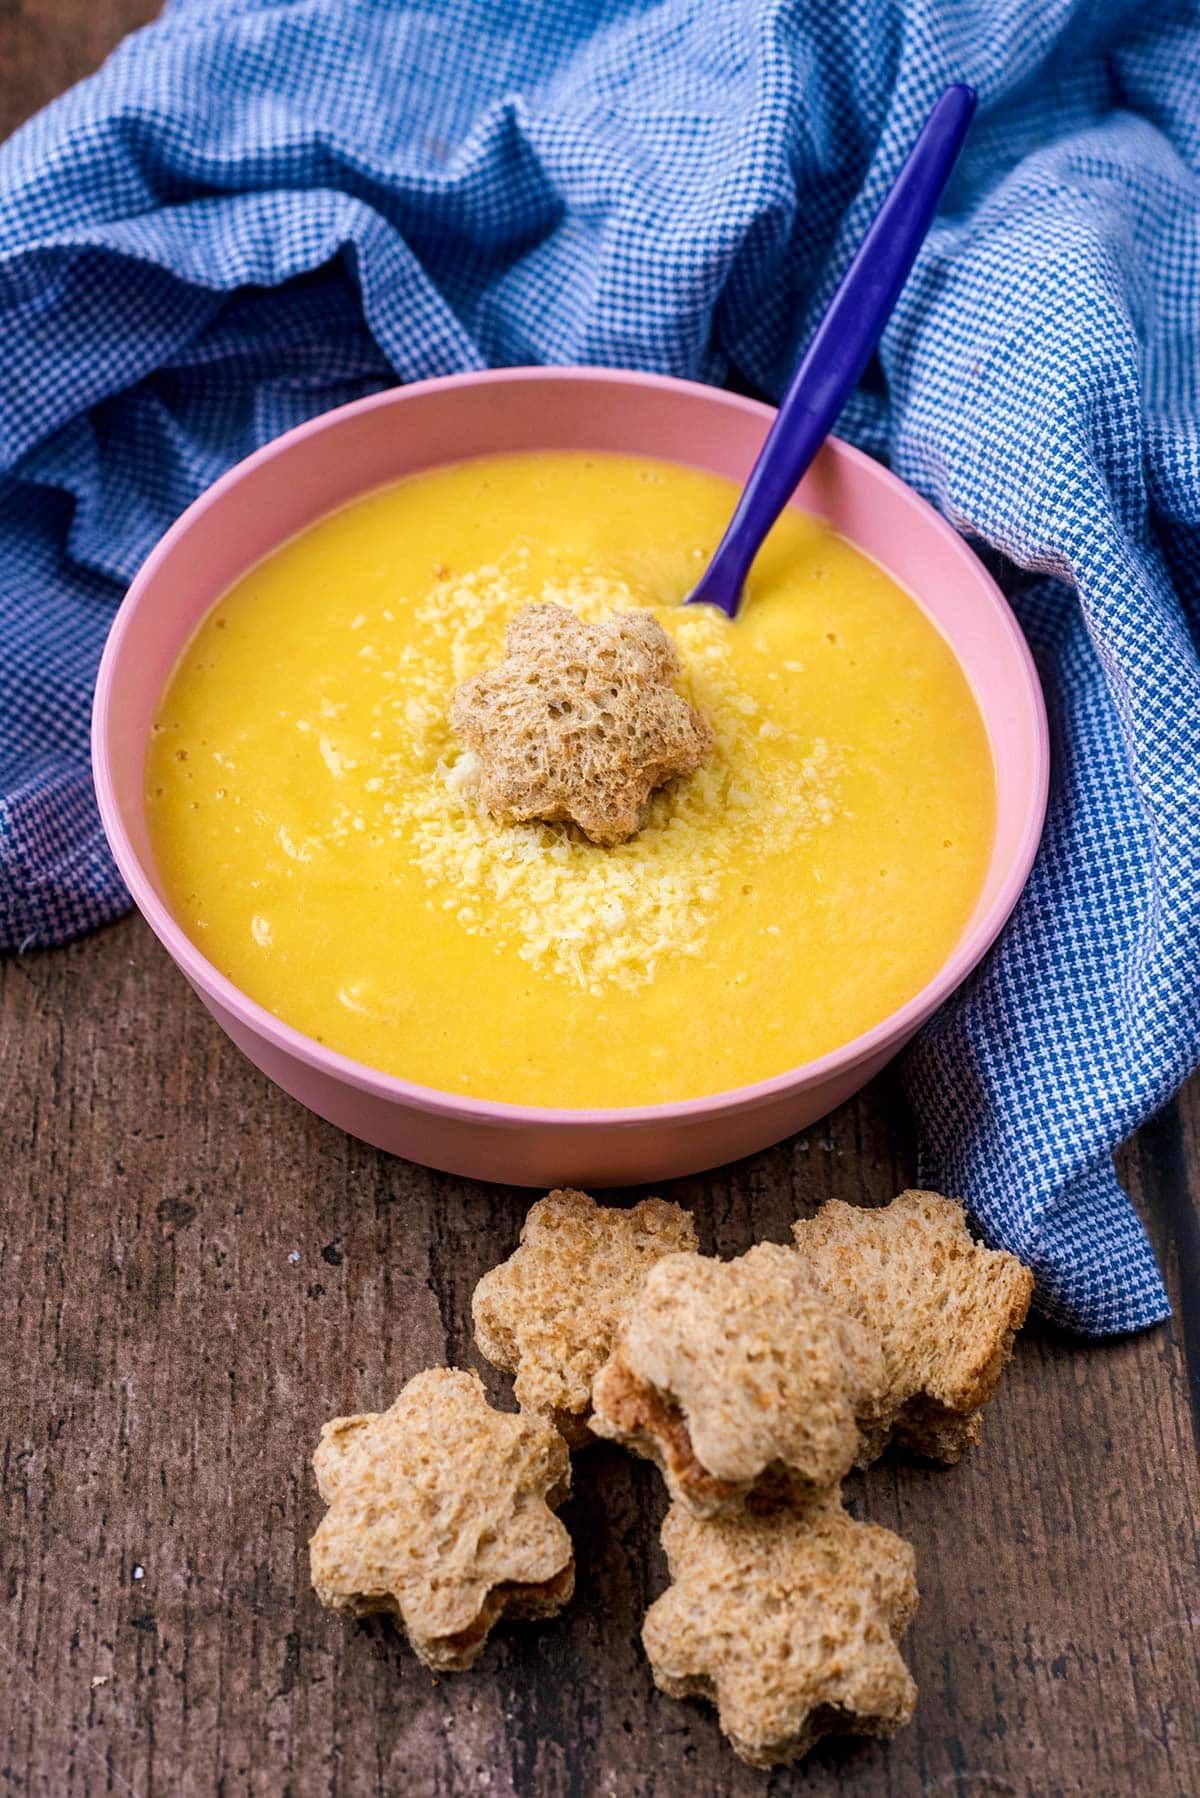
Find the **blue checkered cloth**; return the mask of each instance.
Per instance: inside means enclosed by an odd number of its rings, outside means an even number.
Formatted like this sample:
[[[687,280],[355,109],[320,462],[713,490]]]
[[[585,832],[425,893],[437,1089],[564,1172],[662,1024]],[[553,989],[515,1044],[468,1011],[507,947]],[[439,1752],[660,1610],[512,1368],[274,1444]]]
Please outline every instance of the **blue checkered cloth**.
[[[840,427],[924,493],[981,546],[1010,594],[1037,656],[1050,704],[1055,765],[1048,831],[1028,889],[996,952],[908,1053],[907,1083],[921,1123],[924,1180],[966,1196],[985,1235],[1034,1265],[1043,1310],[1086,1333],[1122,1332],[1162,1319],[1168,1304],[1147,1240],[1113,1173],[1110,1151],[1182,1081],[1199,1056],[1200,804],[1200,21],[1193,1],[1003,0],[974,8],[943,0],[487,0],[182,0],[14,137],[0,158],[0,937],[15,948],[54,944],[118,914],[128,902],[98,830],[86,759],[90,691],[104,633],[123,588],[167,523],[234,460],[318,411],[396,382],[489,364],[585,362],[650,368],[776,394],[926,111],[945,82],[972,80],[982,101],[964,159],[881,349]]]

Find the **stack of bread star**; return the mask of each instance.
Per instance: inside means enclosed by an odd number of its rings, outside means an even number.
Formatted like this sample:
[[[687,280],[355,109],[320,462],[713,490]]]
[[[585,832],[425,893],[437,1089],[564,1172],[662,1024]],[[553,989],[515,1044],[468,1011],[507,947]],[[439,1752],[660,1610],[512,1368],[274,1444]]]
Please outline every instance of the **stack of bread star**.
[[[436,1667],[469,1666],[499,1616],[549,1616],[571,1597],[573,1563],[567,1531],[552,1512],[570,1489],[569,1451],[603,1435],[660,1467],[672,1501],[661,1533],[673,1582],[647,1612],[642,1637],[656,1682],[669,1695],[709,1697],[737,1754],[760,1767],[798,1758],[825,1732],[890,1734],[910,1719],[917,1692],[897,1646],[918,1604],[912,1547],[888,1530],[854,1520],[842,1505],[841,1482],[852,1466],[866,1467],[891,1443],[951,1464],[972,1444],[1030,1302],[1032,1275],[1013,1257],[974,1242],[959,1204],[934,1193],[907,1192],[879,1211],[832,1203],[794,1226],[794,1247],[764,1243],[727,1262],[699,1255],[691,1216],[654,1198],[631,1209],[600,1206],[582,1192],[555,1191],[532,1206],[514,1254],[480,1281],[472,1302],[478,1346],[489,1361],[514,1374],[519,1416],[492,1411],[475,1376],[444,1369],[418,1374],[387,1413],[328,1424],[316,1459],[321,1491],[330,1508],[312,1542],[313,1580],[322,1602],[357,1613],[381,1608],[398,1612],[419,1655]]]

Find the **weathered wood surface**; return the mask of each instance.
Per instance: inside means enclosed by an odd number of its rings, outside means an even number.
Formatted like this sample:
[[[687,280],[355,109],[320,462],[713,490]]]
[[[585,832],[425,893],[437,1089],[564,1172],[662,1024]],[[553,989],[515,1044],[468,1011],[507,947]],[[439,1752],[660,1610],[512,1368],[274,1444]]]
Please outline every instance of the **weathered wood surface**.
[[[447,1359],[475,1364],[467,1317],[474,1280],[512,1245],[525,1200],[390,1161],[319,1123],[266,1084],[223,1039],[139,923],[129,921],[67,951],[8,961],[3,970],[0,1104],[8,1146],[3,1204],[0,1436],[4,1489],[1,1777],[16,1792],[568,1793],[957,1792],[1168,1794],[1195,1792],[1200,1761],[1200,1611],[1196,1575],[1200,1492],[1184,1353],[1195,1311],[1143,1339],[1084,1350],[1041,1327],[1024,1337],[980,1450],[949,1473],[885,1463],[857,1486],[859,1509],[915,1541],[923,1596],[909,1651],[922,1694],[917,1725],[894,1744],[819,1750],[805,1771],[761,1780],[729,1757],[706,1710],[656,1695],[636,1642],[641,1613],[663,1581],[653,1528],[662,1506],[655,1475],[605,1447],[581,1459],[568,1520],[580,1548],[579,1597],[561,1621],[501,1632],[475,1674],[435,1682],[384,1625],[350,1627],[319,1611],[307,1588],[305,1542],[320,1514],[307,1457],[325,1416],[385,1404],[412,1371]],[[797,1140],[727,1172],[678,1184],[670,1193],[695,1209],[706,1245],[732,1253],[831,1195],[883,1201],[913,1173],[904,1114],[887,1082]],[[1173,1279],[1196,1272],[1200,1099],[1195,1090],[1146,1129],[1122,1163]]]
[[[906,1647],[922,1692],[915,1725],[894,1743],[821,1747],[800,1770],[757,1776],[732,1759],[707,1708],[656,1694],[636,1640],[642,1611],[664,1581],[655,1528],[662,1506],[657,1476],[606,1447],[579,1459],[568,1519],[580,1552],[577,1600],[559,1621],[501,1630],[474,1674],[434,1680],[382,1623],[350,1627],[319,1611],[307,1588],[306,1541],[321,1512],[307,1461],[321,1422],[333,1412],[384,1405],[414,1370],[446,1359],[479,1366],[497,1398],[506,1385],[473,1354],[468,1301],[476,1278],[511,1247],[527,1200],[390,1161],[328,1128],[273,1090],[223,1039],[139,922],[130,919],[69,950],[0,963],[0,1791],[60,1798],[76,1794],[521,1795],[645,1794],[673,1798],[794,1791],[898,1798],[917,1793],[1163,1798],[1200,1792],[1200,1406],[1200,1085],[1195,1084],[1122,1154],[1121,1166],[1167,1268],[1177,1312],[1170,1326],[1136,1340],[1086,1349],[1039,1325],[1025,1334],[979,1450],[949,1473],[884,1463],[854,1487],[858,1512],[900,1530],[916,1544],[923,1603]],[[668,1189],[695,1210],[706,1246],[733,1253],[831,1196],[883,1202],[914,1175],[909,1127],[893,1084],[885,1079],[826,1123],[739,1167]],[[136,0],[0,0],[0,119],[15,122],[152,9]]]
[[[89,74],[124,35],[153,19],[161,9],[161,0],[0,0],[0,139],[11,133],[22,121],[72,83]]]

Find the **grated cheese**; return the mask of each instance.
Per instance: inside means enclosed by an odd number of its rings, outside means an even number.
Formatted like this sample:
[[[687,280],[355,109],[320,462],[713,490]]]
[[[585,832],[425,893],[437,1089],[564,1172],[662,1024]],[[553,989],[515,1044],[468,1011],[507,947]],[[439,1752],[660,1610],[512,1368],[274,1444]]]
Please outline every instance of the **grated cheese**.
[[[569,606],[585,619],[646,604],[626,583],[598,574],[548,581],[533,595],[519,549],[508,563],[436,583],[417,613],[431,653],[409,645],[401,655],[401,686],[390,706],[390,752],[383,758],[396,803],[386,809],[390,831],[410,845],[432,897],[466,931],[512,942],[525,963],[540,973],[567,979],[600,996],[608,985],[634,990],[651,980],[666,957],[699,957],[721,904],[721,882],[751,854],[790,850],[835,816],[838,757],[822,739],[802,739],[779,720],[762,720],[760,708],[738,685],[728,644],[729,622],[708,608],[651,607],[679,645],[687,694],[713,723],[717,747],[700,771],[654,795],[647,824],[635,839],[611,849],[595,846],[569,825],[499,823],[478,804],[478,761],[454,739],[446,719],[456,684],[500,658],[506,621],[534,596]]]

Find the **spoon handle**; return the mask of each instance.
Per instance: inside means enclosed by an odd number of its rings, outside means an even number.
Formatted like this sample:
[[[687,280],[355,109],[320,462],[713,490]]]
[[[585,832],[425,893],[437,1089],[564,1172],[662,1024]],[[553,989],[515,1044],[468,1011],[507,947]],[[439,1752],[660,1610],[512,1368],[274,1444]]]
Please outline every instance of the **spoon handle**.
[[[954,83],[938,99],[836,291],[791,382],[726,531],[706,571],[687,603],[711,602],[735,617],[744,580],[761,544],[801,480],[858,381],[890,315],[924,239],[962,145],[977,101],[973,87]]]

